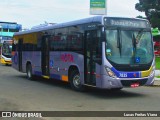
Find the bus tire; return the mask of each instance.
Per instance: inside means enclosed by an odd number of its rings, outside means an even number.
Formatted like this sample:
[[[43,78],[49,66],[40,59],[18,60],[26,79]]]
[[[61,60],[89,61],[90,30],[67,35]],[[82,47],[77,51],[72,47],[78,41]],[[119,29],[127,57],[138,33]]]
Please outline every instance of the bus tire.
[[[81,84],[79,71],[76,69],[72,71],[70,75],[70,84],[72,89],[76,91],[81,91],[81,92],[85,90],[83,85]]]
[[[31,64],[27,64],[27,70],[26,68],[27,77],[29,80],[33,80],[32,68]]]

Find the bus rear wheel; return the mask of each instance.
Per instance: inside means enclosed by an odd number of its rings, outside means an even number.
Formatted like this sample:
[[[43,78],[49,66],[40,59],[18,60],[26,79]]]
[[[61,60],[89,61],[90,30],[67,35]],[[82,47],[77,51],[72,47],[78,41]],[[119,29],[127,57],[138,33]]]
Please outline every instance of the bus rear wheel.
[[[28,64],[27,67],[26,71],[27,73],[27,77],[29,80],[33,80],[32,69],[32,68],[31,64]]]
[[[81,84],[79,71],[77,70],[73,70],[70,75],[70,84],[72,89],[78,91],[84,91],[85,90],[83,85]]]

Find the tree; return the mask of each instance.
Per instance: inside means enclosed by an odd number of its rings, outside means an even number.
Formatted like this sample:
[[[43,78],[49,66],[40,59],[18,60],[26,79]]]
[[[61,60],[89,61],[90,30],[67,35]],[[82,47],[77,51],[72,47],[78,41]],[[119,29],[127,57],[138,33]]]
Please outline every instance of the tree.
[[[147,19],[147,18],[140,15],[135,18]]]
[[[139,0],[139,4],[138,2],[135,6],[136,10],[140,11],[141,12],[145,12],[145,14],[147,18],[150,22],[152,25],[152,27],[156,27],[160,28],[160,0]]]

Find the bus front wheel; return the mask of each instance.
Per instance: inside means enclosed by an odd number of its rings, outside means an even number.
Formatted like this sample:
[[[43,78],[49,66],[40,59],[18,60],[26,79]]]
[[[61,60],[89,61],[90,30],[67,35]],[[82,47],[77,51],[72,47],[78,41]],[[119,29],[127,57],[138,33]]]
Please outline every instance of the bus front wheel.
[[[70,82],[71,88],[77,91],[84,91],[84,86],[81,84],[79,71],[77,70],[73,70],[70,75]]]

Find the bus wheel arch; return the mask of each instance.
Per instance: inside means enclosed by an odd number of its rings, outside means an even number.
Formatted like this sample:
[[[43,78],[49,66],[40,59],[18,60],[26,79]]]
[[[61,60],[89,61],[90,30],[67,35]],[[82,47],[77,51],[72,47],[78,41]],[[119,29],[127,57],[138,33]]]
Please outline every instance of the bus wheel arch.
[[[84,87],[81,83],[80,78],[80,74],[79,70],[77,66],[70,66],[68,73],[70,85],[71,85],[71,88],[77,91],[84,91]]]

